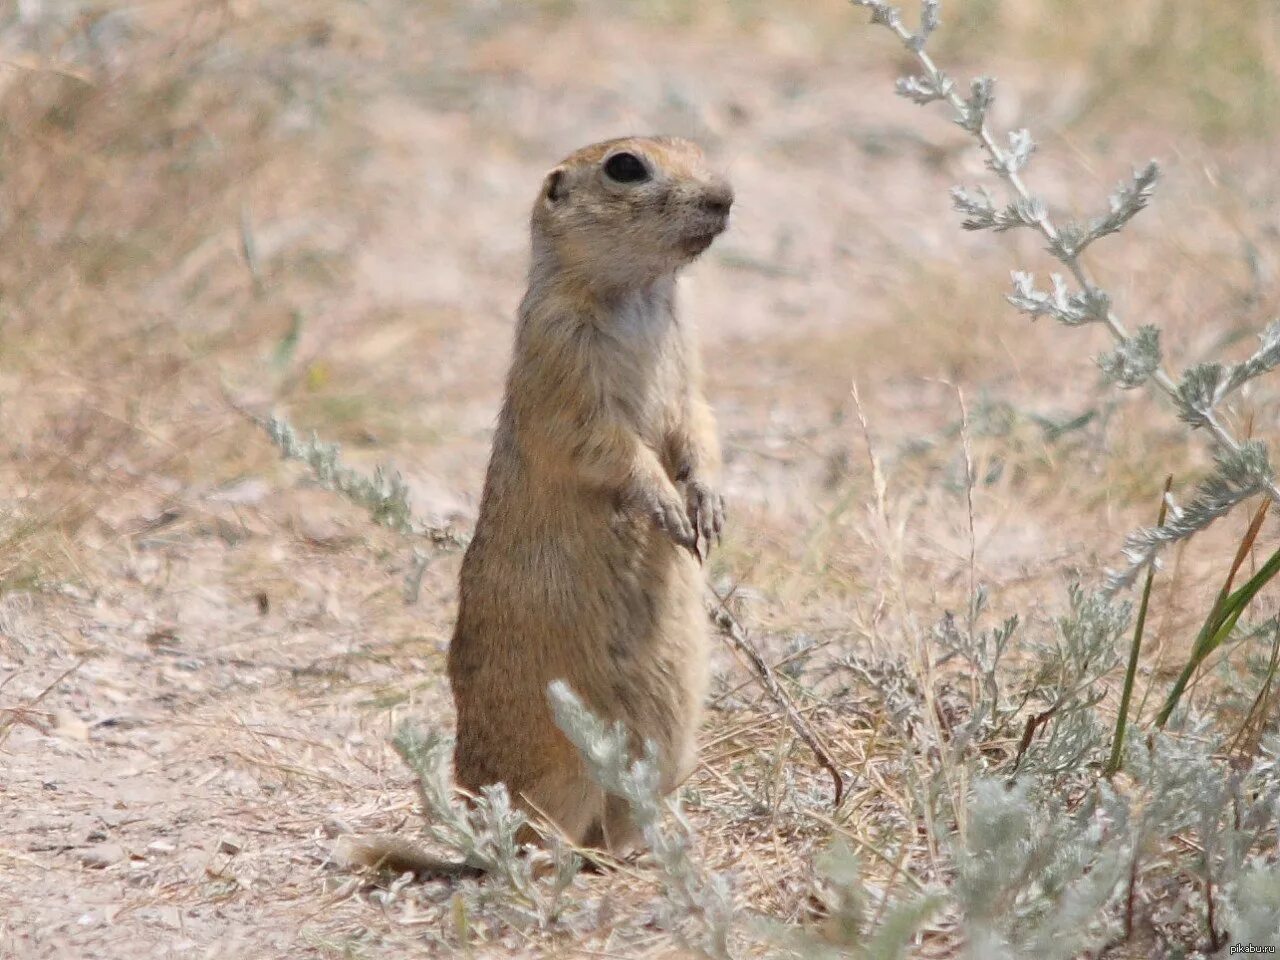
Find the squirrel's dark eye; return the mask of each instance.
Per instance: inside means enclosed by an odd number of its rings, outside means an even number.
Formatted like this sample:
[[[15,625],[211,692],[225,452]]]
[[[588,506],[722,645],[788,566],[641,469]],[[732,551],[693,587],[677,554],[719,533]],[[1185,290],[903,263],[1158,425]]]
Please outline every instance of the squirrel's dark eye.
[[[642,182],[650,179],[649,169],[645,165],[636,155],[626,152],[621,152],[613,155],[606,160],[603,169],[607,177],[616,182],[623,183],[633,183]]]

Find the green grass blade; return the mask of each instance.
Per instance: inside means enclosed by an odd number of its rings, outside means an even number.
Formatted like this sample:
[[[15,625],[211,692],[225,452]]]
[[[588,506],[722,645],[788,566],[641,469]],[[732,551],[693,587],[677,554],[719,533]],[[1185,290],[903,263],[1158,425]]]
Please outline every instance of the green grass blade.
[[[1136,622],[1115,729],[1111,754],[1105,770],[1105,776],[1112,776],[1121,769],[1124,739],[1147,615],[1155,568],[1153,563],[1148,568]],[[1164,484],[1157,521],[1157,527],[1163,526],[1167,512],[1168,495],[1170,491],[1173,478],[1170,474]]]
[[[1163,727],[1176,707],[1193,675],[1208,656],[1221,646],[1230,635],[1241,615],[1260,590],[1280,572],[1280,550],[1276,550],[1267,561],[1245,584],[1225,598],[1220,597],[1201,630],[1188,661],[1156,718],[1156,727]]]

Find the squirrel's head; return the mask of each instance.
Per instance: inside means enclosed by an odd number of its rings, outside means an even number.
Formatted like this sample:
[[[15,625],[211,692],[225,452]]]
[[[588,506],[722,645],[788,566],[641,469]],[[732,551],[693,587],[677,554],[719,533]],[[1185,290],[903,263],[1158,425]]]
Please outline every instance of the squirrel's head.
[[[587,280],[622,286],[646,283],[686,266],[706,249],[727,226],[734,193],[726,180],[709,168],[699,147],[688,140],[664,137],[631,137],[601,142],[576,151],[547,174],[534,207],[532,221],[535,256],[553,256],[558,270],[569,271]]]

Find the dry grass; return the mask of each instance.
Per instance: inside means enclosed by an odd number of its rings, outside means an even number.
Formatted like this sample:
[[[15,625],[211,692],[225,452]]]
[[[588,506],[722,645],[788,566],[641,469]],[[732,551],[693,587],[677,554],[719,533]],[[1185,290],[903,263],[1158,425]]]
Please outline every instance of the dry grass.
[[[473,514],[522,279],[527,203],[543,169],[579,143],[633,129],[695,135],[726,165],[741,197],[732,232],[695,274],[686,307],[701,322],[726,451],[733,529],[711,572],[722,589],[741,585],[742,611],[771,661],[790,664],[792,694],[853,776],[853,793],[832,822],[822,802],[827,781],[725,648],[689,808],[708,868],[733,871],[743,903],[785,921],[813,921],[813,859],[836,828],[864,853],[868,874],[892,885],[910,864],[930,875],[929,843],[901,844],[911,752],[890,730],[879,696],[920,627],[963,605],[970,577],[989,585],[997,608],[1043,619],[1061,607],[1065,580],[1096,577],[1131,525],[1150,516],[1165,472],[1190,485],[1205,456],[1143,398],[1116,395],[1096,382],[1085,334],[1024,324],[1001,300],[1009,266],[1047,264],[1029,239],[961,236],[945,188],[982,176],[960,133],[887,94],[898,56],[842,4],[548,2],[528,5],[169,0],[97,5],[33,28],[0,13],[0,400],[7,440],[0,470],[0,799],[0,955],[391,957],[458,945],[452,891],[438,883],[387,894],[326,863],[335,832],[411,829],[414,794],[387,741],[402,719],[450,727],[441,660],[452,617],[456,558],[434,562],[416,608],[401,603],[404,545],[331,497],[309,488],[223,400],[223,385],[343,444],[352,464],[392,460],[410,481],[419,513],[465,525]],[[1001,77],[1000,121],[1030,124],[1043,139],[1036,175],[1058,203],[1092,203],[1138,159],[1159,155],[1171,172],[1155,208],[1093,255],[1128,317],[1160,319],[1176,364],[1227,349],[1275,314],[1280,253],[1272,159],[1280,68],[1274,4],[1147,1],[1118,6],[959,0],[948,6],[945,57]],[[653,879],[638,866],[580,880],[576,893],[599,917],[581,944],[493,928],[475,930],[471,956],[672,956],[669,939],[628,922],[653,893]],[[1155,589],[1144,673],[1174,671],[1245,518],[1191,544]],[[879,515],[848,386],[855,378],[890,486]],[[1260,386],[1232,411],[1242,433],[1277,421],[1276,389]],[[976,477],[972,531],[964,500],[958,393],[964,389]],[[862,672],[819,683],[834,660],[851,657]],[[920,955],[948,955],[945,930]]]

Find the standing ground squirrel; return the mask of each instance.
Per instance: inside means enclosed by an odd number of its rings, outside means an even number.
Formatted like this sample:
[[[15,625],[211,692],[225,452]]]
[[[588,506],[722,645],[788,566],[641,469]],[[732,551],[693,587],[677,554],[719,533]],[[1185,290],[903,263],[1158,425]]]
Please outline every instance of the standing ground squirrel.
[[[676,311],[676,276],[725,229],[734,195],[726,181],[709,170],[697,145],[676,138],[624,138],[588,146],[571,155],[547,175],[532,212],[532,258],[476,530],[461,567],[459,613],[448,657],[448,672],[457,709],[456,781],[469,792],[502,781],[518,804],[551,820],[574,843],[624,854],[638,839],[625,802],[605,796],[552,718],[548,684],[563,679],[597,716],[623,723],[637,752],[650,739],[659,749],[662,791],[673,791],[691,772],[709,674],[702,558],[723,524],[723,501],[711,485],[720,461],[713,420],[702,394],[700,362],[694,333]],[[384,863],[419,870],[424,864],[373,844]]]

